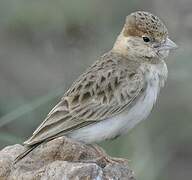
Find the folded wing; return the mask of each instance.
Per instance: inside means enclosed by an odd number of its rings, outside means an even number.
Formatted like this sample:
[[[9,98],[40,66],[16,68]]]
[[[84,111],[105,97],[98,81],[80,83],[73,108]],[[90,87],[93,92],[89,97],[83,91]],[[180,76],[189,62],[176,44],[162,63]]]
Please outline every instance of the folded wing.
[[[25,142],[26,145],[31,146],[44,141],[48,139],[65,135],[72,131],[97,122],[102,121],[108,118],[116,115],[122,112],[126,108],[131,107],[137,100],[140,96],[142,92],[146,90],[146,84],[144,80],[144,75],[139,70],[139,65],[134,62],[128,60],[118,56],[114,57],[114,55],[110,53],[105,55],[98,61],[94,64],[83,74],[73,84],[70,89],[66,92],[64,96],[61,100],[51,111],[46,118],[42,123],[35,131],[30,139]]]

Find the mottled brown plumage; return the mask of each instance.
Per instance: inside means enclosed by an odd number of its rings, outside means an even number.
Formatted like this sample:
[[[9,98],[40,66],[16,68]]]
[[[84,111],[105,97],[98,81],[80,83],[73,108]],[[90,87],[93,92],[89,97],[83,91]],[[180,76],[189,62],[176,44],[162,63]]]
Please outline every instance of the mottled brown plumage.
[[[167,69],[164,60],[168,55],[170,49],[177,47],[168,37],[168,32],[165,26],[159,18],[147,12],[138,11],[129,15],[126,19],[125,24],[112,49],[101,57],[76,80],[64,95],[60,101],[51,111],[46,118],[29,139],[23,143],[29,148],[15,160],[16,161],[22,158],[40,144],[60,136],[67,136],[86,143],[91,143],[113,138],[126,132],[148,116],[158,95],[160,89],[164,84],[167,77]]]
[[[34,132],[32,137],[25,143],[28,145],[32,145],[43,141],[48,138],[51,138],[56,135],[60,134],[64,135],[72,130],[77,129],[90,124],[98,122],[116,115],[121,112],[133,101],[138,97],[141,91],[144,91],[145,86],[143,78],[144,78],[143,74],[138,69],[139,64],[126,58],[119,54],[111,52],[109,52],[104,55],[73,83],[70,89],[66,92],[64,96],[59,103],[48,115],[48,116],[35,132]]]

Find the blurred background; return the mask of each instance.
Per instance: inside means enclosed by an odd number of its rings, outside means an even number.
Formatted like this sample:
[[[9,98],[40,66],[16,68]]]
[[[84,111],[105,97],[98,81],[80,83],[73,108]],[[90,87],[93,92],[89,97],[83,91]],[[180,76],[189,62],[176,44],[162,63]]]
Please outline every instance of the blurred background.
[[[20,143],[32,134],[33,131],[45,117],[46,115],[59,100],[62,95],[70,86],[73,81],[90,65],[102,54],[111,48],[124,23],[125,17],[130,13],[137,10],[142,10],[149,11],[157,15],[163,19],[169,30],[171,38],[178,44],[180,48],[172,53],[167,63],[169,71],[169,76],[167,85],[161,92],[158,102],[148,120],[141,123],[127,135],[112,141],[108,141],[101,144],[108,153],[117,157],[124,157],[130,159],[130,166],[135,172],[137,180],[170,180],[191,179],[192,175],[192,94],[192,19],[192,0],[148,0],[144,1],[140,0],[99,0],[95,1],[85,0],[78,1],[74,0],[1,0],[0,3],[0,148],[16,143]]]

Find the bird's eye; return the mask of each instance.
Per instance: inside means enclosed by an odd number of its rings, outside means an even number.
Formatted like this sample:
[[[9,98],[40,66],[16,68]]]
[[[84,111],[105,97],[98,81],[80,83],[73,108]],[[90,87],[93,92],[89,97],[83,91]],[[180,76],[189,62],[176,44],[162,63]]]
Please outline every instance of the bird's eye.
[[[149,42],[151,40],[147,37],[143,37],[143,41],[145,42]]]

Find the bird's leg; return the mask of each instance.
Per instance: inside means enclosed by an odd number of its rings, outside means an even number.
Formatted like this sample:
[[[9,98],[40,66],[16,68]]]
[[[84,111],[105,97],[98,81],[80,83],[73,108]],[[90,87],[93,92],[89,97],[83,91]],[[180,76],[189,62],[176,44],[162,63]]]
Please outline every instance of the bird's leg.
[[[75,162],[88,163],[95,163],[101,167],[103,168],[108,164],[117,164],[119,163],[127,165],[128,164],[128,160],[121,158],[115,158],[108,155],[102,148],[95,144],[94,145],[92,144],[87,145],[90,146],[94,151],[97,155],[97,157],[92,159],[88,159],[80,160],[75,161]]]
[[[108,155],[102,148],[95,144],[93,145],[91,144],[90,146],[94,149],[99,156],[96,160],[96,162],[101,162],[101,163],[106,165],[107,163],[112,164],[119,163],[128,164],[128,160],[121,158],[115,158]]]

